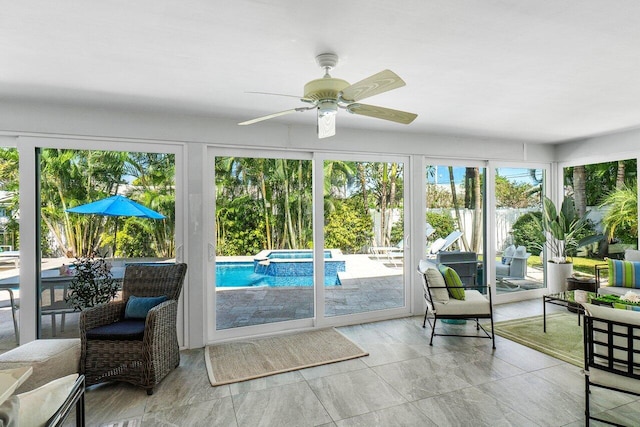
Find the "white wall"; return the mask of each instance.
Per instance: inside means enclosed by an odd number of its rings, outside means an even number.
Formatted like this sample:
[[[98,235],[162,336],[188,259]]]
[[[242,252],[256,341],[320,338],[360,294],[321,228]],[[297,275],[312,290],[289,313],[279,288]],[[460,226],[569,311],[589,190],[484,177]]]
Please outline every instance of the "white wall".
[[[397,125],[398,132],[389,132],[357,130],[338,127],[336,137],[319,141],[315,135],[315,125],[303,126],[289,126],[274,122],[266,122],[250,126],[237,126],[235,120],[202,116],[149,112],[116,110],[13,101],[0,103],[0,135],[27,134],[46,134],[145,139],[165,141],[196,142],[233,146],[252,147],[290,148],[319,151],[340,151],[406,154],[421,154],[433,157],[490,160],[535,161],[552,161],[555,153],[554,146],[547,144],[528,144],[521,141],[496,140],[463,136],[432,135],[412,133],[410,126]]]
[[[585,164],[579,159],[591,159],[590,163],[597,163],[630,158],[634,158],[640,155],[640,128],[611,134],[578,140],[555,145],[555,160],[559,162],[566,162],[570,164]]]

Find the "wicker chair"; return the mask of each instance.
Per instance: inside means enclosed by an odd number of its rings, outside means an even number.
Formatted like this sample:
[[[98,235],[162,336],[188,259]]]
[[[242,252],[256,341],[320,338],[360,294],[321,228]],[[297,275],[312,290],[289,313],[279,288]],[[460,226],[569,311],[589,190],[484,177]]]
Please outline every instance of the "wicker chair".
[[[79,324],[81,341],[81,371],[85,376],[87,385],[110,381],[123,381],[145,388],[150,396],[153,392],[153,388],[173,369],[179,365],[179,350],[176,331],[177,301],[181,291],[187,268],[187,264],[128,265],[125,270],[121,300],[81,311]],[[145,319],[125,319],[125,306],[132,295],[138,297],[166,296],[167,300],[150,309]]]

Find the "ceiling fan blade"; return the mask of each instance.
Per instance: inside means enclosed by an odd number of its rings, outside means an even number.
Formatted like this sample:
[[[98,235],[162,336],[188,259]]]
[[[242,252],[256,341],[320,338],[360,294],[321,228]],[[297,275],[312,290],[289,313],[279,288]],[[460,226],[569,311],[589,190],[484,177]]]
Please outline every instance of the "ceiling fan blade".
[[[378,73],[356,83],[344,89],[341,93],[341,98],[346,102],[353,102],[394,89],[404,86],[406,84],[400,77],[390,70],[385,70]]]
[[[262,121],[296,112],[307,111],[307,110],[317,108],[314,106],[312,107],[301,107],[283,111],[256,118],[246,121],[237,124],[240,125],[248,125],[256,123]]]
[[[417,114],[387,108],[364,104],[356,104],[347,105],[346,109],[351,113],[361,115],[392,121],[403,124],[410,124],[417,116]]]
[[[300,100],[304,102],[312,102],[312,100],[302,97],[296,95],[282,94],[278,93],[262,92],[252,91],[248,91],[244,93],[251,94],[257,94],[264,95],[279,96],[295,98]]]
[[[323,116],[320,115],[320,110],[318,110],[317,130],[318,138],[321,139],[330,137],[335,135],[336,131],[335,124],[336,114],[327,114]]]

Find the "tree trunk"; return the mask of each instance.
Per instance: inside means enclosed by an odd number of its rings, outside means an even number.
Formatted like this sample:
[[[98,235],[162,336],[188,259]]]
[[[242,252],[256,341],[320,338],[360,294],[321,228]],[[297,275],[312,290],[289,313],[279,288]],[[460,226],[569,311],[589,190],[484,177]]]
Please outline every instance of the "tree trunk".
[[[617,162],[617,166],[616,185],[616,189],[622,189],[625,183],[625,161],[622,160]]]
[[[363,162],[358,162],[357,167],[361,190],[362,192],[362,196],[364,211],[368,213],[369,211],[369,207],[367,198],[366,177],[365,170]]]
[[[573,170],[574,202],[578,217],[584,216],[586,212],[586,172],[584,164],[579,166],[575,166]]]

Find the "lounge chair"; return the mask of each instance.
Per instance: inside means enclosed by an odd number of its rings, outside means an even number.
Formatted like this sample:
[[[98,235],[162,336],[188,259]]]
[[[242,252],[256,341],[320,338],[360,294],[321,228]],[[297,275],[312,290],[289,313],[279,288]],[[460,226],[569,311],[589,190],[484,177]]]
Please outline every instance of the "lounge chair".
[[[402,265],[404,254],[404,239],[402,239],[397,245],[388,247],[384,246],[372,246],[369,251],[375,256],[378,261],[387,262],[396,266]]]
[[[2,250],[4,251],[0,251],[0,262],[13,262],[15,267],[15,268],[19,268],[20,253],[19,251],[9,250]]]
[[[432,256],[437,254],[439,252],[447,250],[453,244],[464,234],[460,231],[455,230],[451,233],[445,238],[440,238],[436,239],[428,249],[427,253]]]

